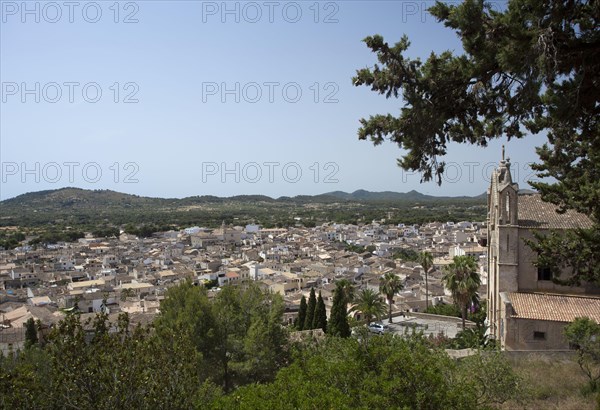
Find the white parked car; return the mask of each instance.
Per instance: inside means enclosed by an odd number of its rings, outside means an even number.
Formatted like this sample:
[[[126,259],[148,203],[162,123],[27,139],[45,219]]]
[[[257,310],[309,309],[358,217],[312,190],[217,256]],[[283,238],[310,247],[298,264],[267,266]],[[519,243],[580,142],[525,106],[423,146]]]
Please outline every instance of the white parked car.
[[[390,330],[388,326],[381,323],[370,323],[368,327],[369,331],[373,333],[382,334],[386,333]]]

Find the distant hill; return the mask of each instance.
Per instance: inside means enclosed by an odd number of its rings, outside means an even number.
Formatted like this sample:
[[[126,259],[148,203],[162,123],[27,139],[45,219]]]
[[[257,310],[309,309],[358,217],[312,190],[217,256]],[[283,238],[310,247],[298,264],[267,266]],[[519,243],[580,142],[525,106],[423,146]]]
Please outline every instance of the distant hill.
[[[283,196],[275,199],[264,195],[240,195],[229,197],[220,197],[208,195],[187,197],[182,199],[172,198],[160,198],[146,197],[118,192],[110,190],[90,190],[69,187],[53,190],[48,190],[26,193],[0,202],[0,208],[8,209],[16,206],[30,208],[78,208],[106,206],[114,207],[123,206],[156,206],[160,207],[169,206],[182,206],[206,203],[239,202],[255,202],[273,203],[277,202],[320,203],[329,203],[341,200],[353,202],[373,202],[408,201],[421,202],[447,200],[455,201],[463,199],[471,201],[485,200],[485,194],[473,197],[464,196],[458,197],[436,196],[425,195],[414,190],[405,193],[401,193],[389,191],[375,192],[364,190],[357,190],[351,193],[340,191],[334,191],[317,195],[302,195],[291,197]]]
[[[388,192],[373,192],[361,190],[350,193],[336,191],[323,194],[273,198],[263,195],[241,195],[229,197],[219,197],[207,195],[182,198],[155,198],[127,194],[109,190],[89,190],[77,188],[62,188],[28,193],[0,202],[0,226],[23,226],[51,228],[55,227],[82,227],[89,230],[96,226],[119,226],[130,223],[137,225],[141,224],[193,226],[218,226],[224,221],[230,224],[259,223],[265,226],[293,226],[300,218],[307,225],[326,222],[352,223],[385,219],[405,223],[418,223],[435,220],[478,220],[484,217],[486,210],[485,195],[474,197],[435,197],[412,191],[406,193]]]
[[[28,193],[9,199],[0,202],[0,209],[9,209],[15,207],[40,210],[47,209],[81,208],[92,209],[99,207],[121,207],[125,208],[135,206],[139,207],[154,206],[163,206],[175,203],[179,199],[173,199],[151,198],[117,192],[109,190],[89,190],[69,187],[55,190],[48,190]]]

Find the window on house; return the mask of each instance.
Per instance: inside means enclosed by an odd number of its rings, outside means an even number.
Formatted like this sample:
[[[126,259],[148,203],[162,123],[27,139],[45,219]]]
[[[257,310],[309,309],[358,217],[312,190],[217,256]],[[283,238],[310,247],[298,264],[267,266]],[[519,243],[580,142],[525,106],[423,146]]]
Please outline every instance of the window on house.
[[[546,267],[538,267],[538,281],[548,281],[552,280],[552,273],[550,268]]]
[[[537,341],[541,341],[546,340],[546,334],[545,332],[535,331],[533,333],[533,339]]]

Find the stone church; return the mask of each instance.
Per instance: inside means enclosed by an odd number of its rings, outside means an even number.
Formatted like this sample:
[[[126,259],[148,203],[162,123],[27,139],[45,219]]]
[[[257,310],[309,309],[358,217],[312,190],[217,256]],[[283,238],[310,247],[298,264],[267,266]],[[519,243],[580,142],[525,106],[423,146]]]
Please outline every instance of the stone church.
[[[587,216],[570,210],[563,214],[558,214],[554,205],[541,201],[540,194],[520,191],[517,183],[512,181],[509,159],[505,159],[503,148],[502,159],[492,174],[488,194],[487,241],[488,247],[488,323],[490,336],[496,340],[503,350],[561,350],[570,348],[563,334],[564,326],[578,317],[587,316],[600,322],[600,288],[589,284],[573,287],[563,286],[553,283],[549,269],[533,265],[537,257],[524,241],[534,239],[533,231],[541,232],[558,229],[591,228],[593,223]]]

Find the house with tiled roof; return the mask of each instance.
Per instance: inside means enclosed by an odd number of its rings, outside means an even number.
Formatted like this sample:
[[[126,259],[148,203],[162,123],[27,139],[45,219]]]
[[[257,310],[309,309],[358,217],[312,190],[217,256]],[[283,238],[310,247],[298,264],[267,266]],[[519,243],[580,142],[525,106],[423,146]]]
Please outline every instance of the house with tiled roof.
[[[568,349],[569,345],[563,334],[563,328],[577,317],[586,316],[600,320],[600,287],[585,282],[578,286],[564,286],[554,282],[550,270],[535,264],[537,256],[526,242],[535,240],[534,231],[543,234],[552,230],[565,230],[592,227],[592,222],[587,216],[571,210],[559,214],[555,205],[541,201],[541,195],[530,192],[519,192],[518,184],[512,182],[510,162],[504,155],[499,166],[492,174],[488,197],[487,239],[488,273],[488,307],[487,318],[490,336],[496,340],[503,350],[557,350]],[[565,269],[561,274],[560,279],[568,278],[569,270]]]

